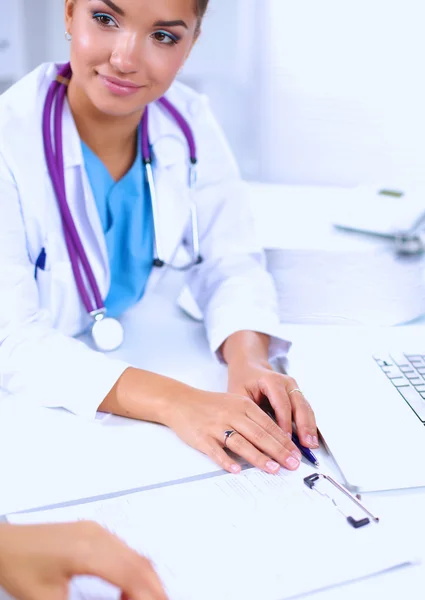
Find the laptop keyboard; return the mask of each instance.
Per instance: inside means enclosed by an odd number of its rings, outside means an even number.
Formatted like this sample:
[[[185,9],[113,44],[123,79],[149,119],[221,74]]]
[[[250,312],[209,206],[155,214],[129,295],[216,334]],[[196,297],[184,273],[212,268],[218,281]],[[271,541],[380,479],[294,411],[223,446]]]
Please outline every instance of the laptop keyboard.
[[[398,354],[392,354],[385,357],[381,356],[374,356],[375,361],[391,382],[397,389],[400,394],[409,405],[419,419],[425,424],[425,355]]]

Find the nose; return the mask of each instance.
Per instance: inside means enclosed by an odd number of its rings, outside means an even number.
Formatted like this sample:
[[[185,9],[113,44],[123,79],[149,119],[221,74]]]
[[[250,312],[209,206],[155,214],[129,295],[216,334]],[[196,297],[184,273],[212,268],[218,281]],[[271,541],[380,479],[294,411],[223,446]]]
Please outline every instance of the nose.
[[[121,35],[114,50],[111,55],[110,62],[116,69],[122,73],[128,74],[137,72],[141,69],[142,55],[142,41],[138,35],[132,31]]]

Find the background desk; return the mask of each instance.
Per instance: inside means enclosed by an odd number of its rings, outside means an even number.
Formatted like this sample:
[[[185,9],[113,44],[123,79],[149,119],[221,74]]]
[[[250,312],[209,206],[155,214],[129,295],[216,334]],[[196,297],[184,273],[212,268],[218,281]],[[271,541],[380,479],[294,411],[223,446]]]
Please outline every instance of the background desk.
[[[332,225],[338,217],[354,207],[361,193],[345,189],[257,184],[250,187],[250,200],[256,219],[263,246],[269,249],[285,249],[284,253],[269,253],[269,266],[280,281],[278,288],[280,301],[281,317],[287,322],[307,324],[366,325],[379,325],[388,326],[410,322],[424,314],[425,300],[425,256],[401,257],[395,255],[393,242],[361,234],[341,232]],[[373,213],[382,214],[382,200],[375,206],[369,201],[367,207]]]
[[[181,281],[178,274],[168,273],[157,289],[124,316],[123,321],[126,333],[126,342],[117,354],[137,366],[178,378],[188,383],[202,388],[222,391],[226,390],[226,368],[212,360],[201,324],[191,319],[176,307],[174,301],[178,294]],[[315,595],[318,600],[344,600],[385,598],[391,600],[407,597],[414,600],[422,600],[425,581],[425,569],[404,570]],[[423,512],[425,504],[425,489],[408,492],[397,492],[365,496],[365,501],[382,517],[396,521],[406,536],[410,537],[412,545],[417,546],[417,541],[425,539]],[[311,335],[320,335],[320,327],[313,328],[299,325],[282,325],[282,334],[294,340],[294,368],[298,370],[302,357],[296,353],[297,345],[306,342]],[[104,421],[105,428],[126,427],[130,438],[134,433],[141,436],[154,426],[112,417]],[[309,540],[308,532],[300,531],[300,535],[305,537],[307,552],[314,558],[314,552],[325,551],[327,540]],[[401,339],[423,334],[421,328],[399,328],[387,333],[390,338],[395,335]],[[199,470],[199,454],[187,448],[187,472]],[[325,469],[333,470],[332,462],[321,449],[318,457]],[[392,451],[402,451],[398,441],[386,440],[389,455]],[[3,478],[2,487],[16,485],[12,475],[8,480]],[[406,457],[406,460],[418,460],[418,468],[423,468],[422,457]],[[117,453],[123,452],[122,461],[128,460],[127,449],[117,448]],[[15,471],[14,475],[25,479],[26,475],[20,467],[19,474]],[[150,456],[154,460],[157,448],[152,447]],[[176,457],[168,452],[163,464],[164,468],[170,456]],[[39,480],[43,481],[42,473],[44,465],[40,465]],[[9,456],[8,461],[13,464],[14,456]],[[425,551],[422,547],[422,557],[425,562]],[[176,448],[180,448],[180,442],[175,440]],[[272,230],[268,226],[263,233]],[[87,447],[88,455],[93,448]],[[73,476],[65,473],[66,479]],[[302,379],[298,381],[302,387]],[[8,472],[13,474],[13,468]]]

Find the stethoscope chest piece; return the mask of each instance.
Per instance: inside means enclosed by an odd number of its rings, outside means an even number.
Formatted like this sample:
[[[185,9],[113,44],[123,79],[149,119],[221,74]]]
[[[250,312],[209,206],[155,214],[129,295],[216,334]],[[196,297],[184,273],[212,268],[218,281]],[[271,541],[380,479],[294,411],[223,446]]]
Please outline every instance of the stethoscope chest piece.
[[[97,349],[103,352],[109,352],[118,349],[122,344],[124,340],[124,331],[123,327],[119,321],[113,318],[97,315],[94,323],[92,327],[92,336]]]

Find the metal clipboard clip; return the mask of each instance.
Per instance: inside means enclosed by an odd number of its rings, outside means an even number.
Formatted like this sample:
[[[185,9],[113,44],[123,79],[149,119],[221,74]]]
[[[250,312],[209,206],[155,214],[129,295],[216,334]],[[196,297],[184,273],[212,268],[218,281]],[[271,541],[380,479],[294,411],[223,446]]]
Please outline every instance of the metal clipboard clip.
[[[328,498],[345,518],[352,527],[357,529],[366,526],[372,521],[376,523],[379,523],[379,518],[372,514],[363,504],[360,500],[330,476],[325,474],[318,473],[314,473],[304,478],[304,482],[310,489],[315,491],[325,498]],[[330,495],[321,491],[316,485],[321,480],[326,480],[336,488],[340,492],[348,498],[368,516],[360,519],[356,519],[352,516],[346,514],[337,503],[333,496]]]

